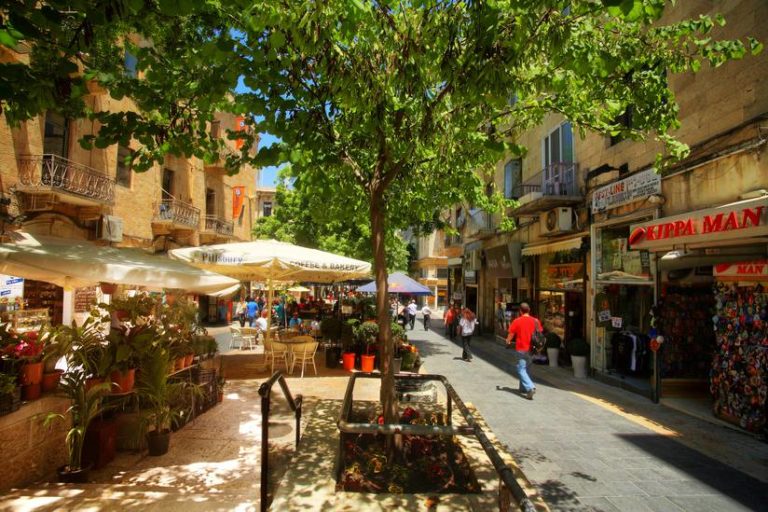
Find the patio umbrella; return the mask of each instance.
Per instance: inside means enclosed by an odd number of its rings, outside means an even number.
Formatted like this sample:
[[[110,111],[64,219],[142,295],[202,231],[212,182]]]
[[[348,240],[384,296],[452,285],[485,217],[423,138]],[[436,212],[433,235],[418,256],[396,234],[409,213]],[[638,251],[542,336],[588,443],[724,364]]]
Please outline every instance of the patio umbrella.
[[[389,293],[399,293],[413,295],[433,295],[432,291],[427,287],[418,282],[401,272],[395,272],[388,275],[387,281]],[[377,291],[376,282],[374,281],[357,288],[357,292],[370,293],[374,293]]]
[[[297,285],[298,286],[294,286],[287,289],[288,292],[299,293],[303,293],[312,291],[310,289],[303,286]]]
[[[141,249],[119,248],[95,245],[89,242],[16,232],[14,242],[0,244],[0,273],[49,282],[67,288],[94,286],[101,282],[105,282],[144,287],[157,290],[168,288],[181,289],[200,294],[226,294],[237,290],[240,284],[237,280],[207,271],[161,256],[151,254]]]
[[[222,274],[243,281],[266,281],[268,285],[268,303],[272,304],[273,287],[275,282],[314,282],[327,283],[371,276],[371,263],[274,240],[256,240],[256,241],[176,249],[168,252],[171,257],[188,263],[202,269]],[[268,325],[271,325],[271,315],[268,315]]]

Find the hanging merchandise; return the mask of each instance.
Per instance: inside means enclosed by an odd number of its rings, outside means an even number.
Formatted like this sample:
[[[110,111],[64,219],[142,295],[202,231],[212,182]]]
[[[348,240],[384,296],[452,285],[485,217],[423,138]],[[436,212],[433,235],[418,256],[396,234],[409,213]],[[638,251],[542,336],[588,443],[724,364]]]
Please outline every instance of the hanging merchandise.
[[[714,301],[710,286],[676,286],[670,285],[665,288],[658,310],[662,329],[667,342],[661,355],[661,378],[681,378],[706,379],[710,368],[715,347],[715,335],[709,323],[714,311]]]
[[[710,381],[710,389],[714,397],[714,412],[718,416],[753,432],[765,431],[768,418],[767,402],[768,396],[768,296],[762,284],[751,284],[747,286],[739,286],[735,283],[718,282],[715,286],[716,304],[717,311],[713,319],[716,334],[717,350],[713,362]]]

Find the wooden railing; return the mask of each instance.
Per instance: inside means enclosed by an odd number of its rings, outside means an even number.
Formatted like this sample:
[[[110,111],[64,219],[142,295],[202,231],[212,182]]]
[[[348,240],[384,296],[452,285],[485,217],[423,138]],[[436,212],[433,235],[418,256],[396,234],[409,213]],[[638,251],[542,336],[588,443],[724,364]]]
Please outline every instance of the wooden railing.
[[[224,220],[215,215],[205,215],[205,222],[204,231],[210,232],[226,236],[233,236],[234,230],[234,222]]]
[[[176,224],[180,224],[195,229],[199,228],[200,218],[200,209],[176,199],[165,199],[155,205],[153,221],[170,221]]]
[[[21,185],[29,190],[64,192],[70,194],[95,201],[110,204],[114,203],[115,189],[115,181],[97,170],[82,164],[77,163],[60,156],[52,154],[45,154],[41,155],[23,155],[18,158],[19,180]]]

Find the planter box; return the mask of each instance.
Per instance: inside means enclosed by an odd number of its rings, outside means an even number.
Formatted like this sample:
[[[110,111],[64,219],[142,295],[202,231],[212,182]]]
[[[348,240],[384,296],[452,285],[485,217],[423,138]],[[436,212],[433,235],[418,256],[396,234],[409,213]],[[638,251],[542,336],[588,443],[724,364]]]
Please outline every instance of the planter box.
[[[14,392],[9,394],[0,394],[0,415],[4,415],[18,410],[21,404],[21,388],[17,386]]]

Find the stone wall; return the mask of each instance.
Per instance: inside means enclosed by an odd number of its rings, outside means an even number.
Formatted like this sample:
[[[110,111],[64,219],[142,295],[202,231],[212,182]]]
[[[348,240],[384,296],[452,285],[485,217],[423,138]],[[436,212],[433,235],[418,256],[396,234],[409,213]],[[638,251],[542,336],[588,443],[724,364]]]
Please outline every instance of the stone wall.
[[[0,471],[0,495],[11,488],[28,485],[41,480],[53,479],[57,468],[67,463],[67,455],[65,440],[68,424],[68,419],[57,421],[46,427],[43,423],[48,413],[52,412],[64,414],[70,402],[65,398],[54,396],[45,396],[40,399],[26,404],[17,411],[0,417],[0,454],[2,454],[2,463]]]

